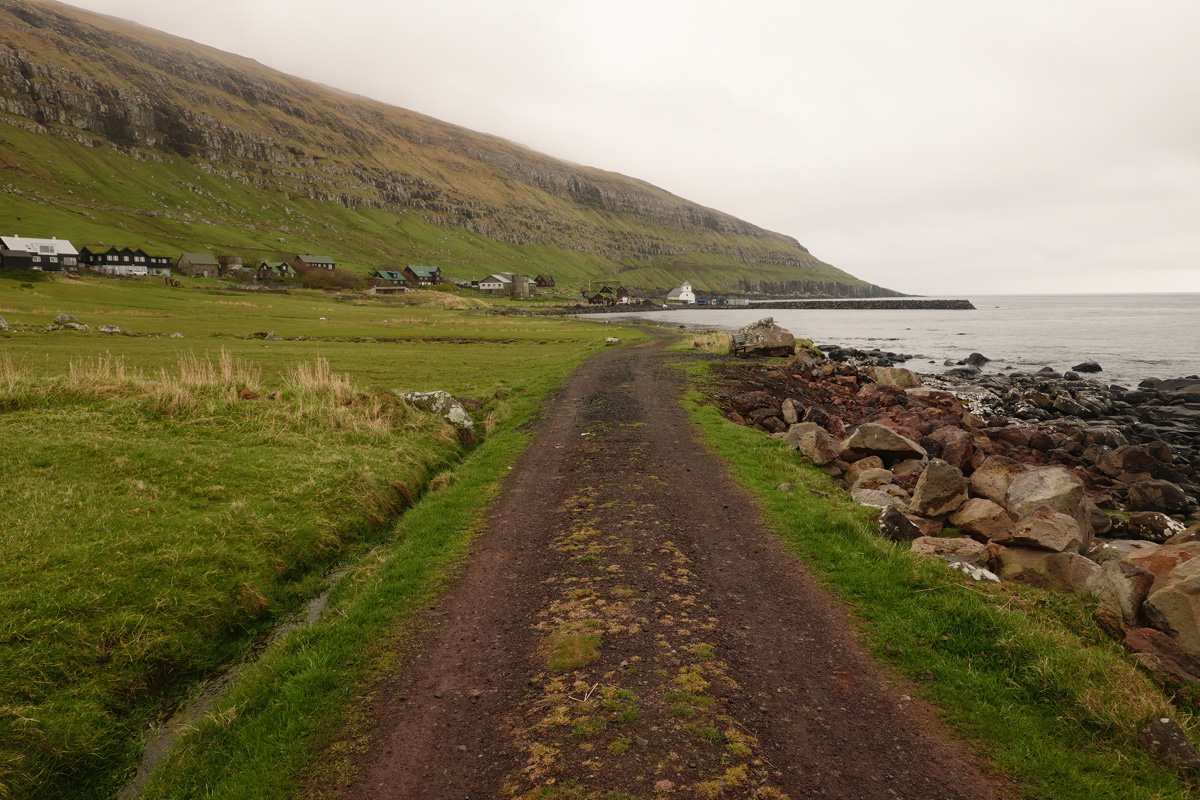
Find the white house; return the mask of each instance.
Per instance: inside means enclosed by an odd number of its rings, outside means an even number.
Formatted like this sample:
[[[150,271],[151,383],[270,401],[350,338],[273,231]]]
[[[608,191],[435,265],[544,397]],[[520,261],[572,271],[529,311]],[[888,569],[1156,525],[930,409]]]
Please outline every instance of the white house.
[[[671,304],[686,305],[691,305],[696,303],[696,297],[691,286],[690,282],[685,280],[680,287],[672,290],[667,295],[666,302]]]
[[[481,292],[492,294],[505,295],[511,294],[512,284],[511,274],[503,273],[494,273],[479,281],[478,288]]]
[[[31,254],[33,262],[33,269],[48,271],[59,271],[65,269],[75,270],[78,265],[79,253],[68,240],[27,238],[15,236],[0,236],[0,245],[4,249],[14,251],[24,251]]]

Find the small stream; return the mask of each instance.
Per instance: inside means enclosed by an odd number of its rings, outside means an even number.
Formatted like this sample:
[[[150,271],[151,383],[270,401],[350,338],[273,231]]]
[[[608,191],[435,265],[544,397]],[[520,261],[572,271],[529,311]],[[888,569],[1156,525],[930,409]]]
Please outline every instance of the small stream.
[[[355,565],[345,565],[329,572],[324,590],[309,600],[303,614],[279,625],[248,655],[218,675],[206,680],[199,695],[189,704],[179,708],[167,719],[155,725],[148,735],[142,760],[134,777],[127,783],[118,796],[122,800],[133,800],[139,796],[157,765],[168,756],[180,738],[198,722],[225,695],[240,676],[257,661],[258,657],[268,648],[282,640],[293,631],[313,625],[321,618],[328,604],[330,593]]]

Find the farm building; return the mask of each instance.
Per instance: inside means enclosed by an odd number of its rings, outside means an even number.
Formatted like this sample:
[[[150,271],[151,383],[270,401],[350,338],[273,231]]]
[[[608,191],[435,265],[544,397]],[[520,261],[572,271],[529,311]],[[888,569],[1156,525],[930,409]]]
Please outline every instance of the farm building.
[[[183,253],[178,260],[176,267],[181,274],[197,277],[216,278],[219,272],[219,263],[215,257],[207,253]]]

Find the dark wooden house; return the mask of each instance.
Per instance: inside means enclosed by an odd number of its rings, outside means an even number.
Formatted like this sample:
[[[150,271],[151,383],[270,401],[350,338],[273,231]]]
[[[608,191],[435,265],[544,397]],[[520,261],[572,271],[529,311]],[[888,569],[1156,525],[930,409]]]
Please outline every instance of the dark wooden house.
[[[555,282],[552,276],[539,274],[535,279],[535,285],[539,288],[551,288],[555,287]]]
[[[302,272],[308,269],[324,269],[330,271],[334,270],[335,266],[335,260],[326,256],[307,254],[298,254],[290,262],[291,266],[298,272]]]
[[[442,283],[442,275],[439,267],[435,267],[408,265],[403,271],[406,284],[411,288],[420,288],[426,286],[437,285]]]

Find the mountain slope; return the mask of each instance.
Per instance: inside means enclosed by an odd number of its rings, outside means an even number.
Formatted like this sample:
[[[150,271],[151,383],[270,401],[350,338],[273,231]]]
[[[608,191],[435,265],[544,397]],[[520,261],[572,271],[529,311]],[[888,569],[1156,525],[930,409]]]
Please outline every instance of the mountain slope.
[[[615,280],[643,290],[667,288],[687,277],[703,289],[732,291],[758,288],[763,281],[794,292],[872,295],[883,292],[815,258],[800,243],[625,176],[559,161],[508,142],[272,71],[256,62],[145,28],[55,3],[0,0],[0,123],[0,163],[11,181],[0,196],[0,224],[26,235],[61,235],[81,244],[140,244],[170,251],[210,248],[257,258],[311,250],[328,252],[358,270],[419,260],[438,264],[451,278],[477,277],[498,269],[552,273],[563,280]]]

